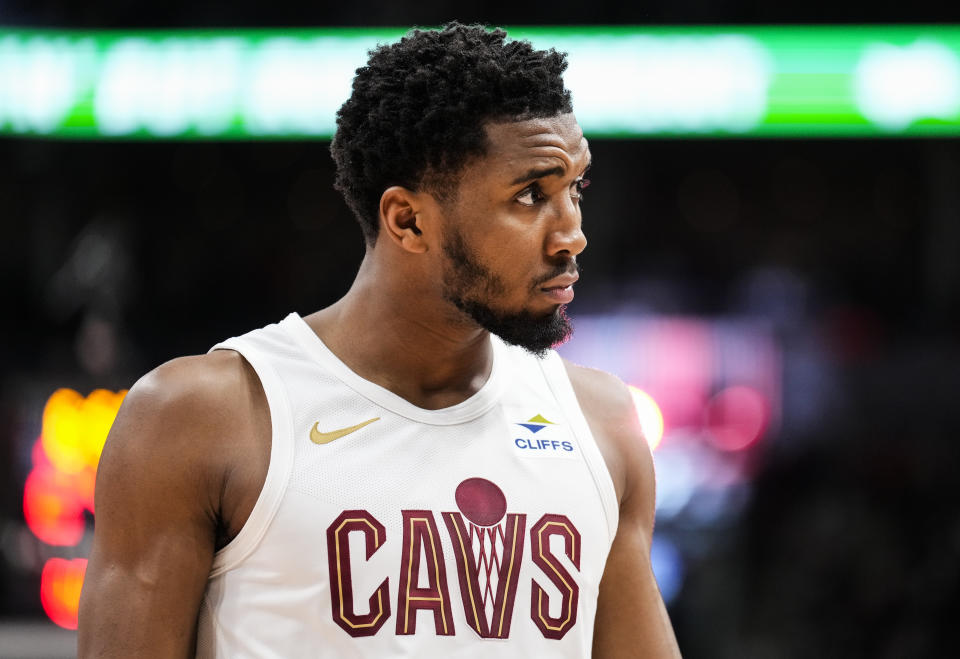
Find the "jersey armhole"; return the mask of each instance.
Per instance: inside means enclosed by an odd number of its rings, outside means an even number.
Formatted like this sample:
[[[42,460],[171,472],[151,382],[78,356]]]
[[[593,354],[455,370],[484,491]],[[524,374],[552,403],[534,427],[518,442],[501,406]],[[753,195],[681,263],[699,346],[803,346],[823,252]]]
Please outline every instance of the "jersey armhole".
[[[260,381],[268,404],[271,426],[271,440],[268,470],[260,493],[248,518],[239,532],[229,543],[215,553],[209,578],[212,579],[236,567],[256,549],[274,518],[285,493],[293,466],[293,447],[291,441],[292,413],[286,392],[277,374],[267,359],[262,356],[259,350],[240,338],[233,338],[214,346],[211,350],[232,350],[238,353],[252,366]]]
[[[551,351],[548,357],[539,361],[545,380],[563,409],[568,411],[568,419],[596,488],[602,505],[609,534],[609,542],[612,543],[617,531],[619,520],[619,507],[612,477],[580,406],[562,359],[558,353]]]

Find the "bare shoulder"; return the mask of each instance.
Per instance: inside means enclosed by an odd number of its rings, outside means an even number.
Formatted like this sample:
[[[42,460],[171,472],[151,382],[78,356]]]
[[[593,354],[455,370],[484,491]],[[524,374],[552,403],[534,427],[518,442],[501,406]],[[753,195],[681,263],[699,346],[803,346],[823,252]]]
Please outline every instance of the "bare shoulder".
[[[221,517],[223,502],[247,499],[246,490],[253,488],[265,473],[269,457],[269,420],[265,398],[258,378],[250,365],[235,351],[223,350],[204,355],[178,358],[161,365],[141,378],[131,389],[124,401],[104,448],[99,471],[97,488],[106,494],[119,492],[106,481],[113,480],[118,484],[131,481],[130,474],[138,474],[137,483],[142,489],[148,480],[163,479],[162,485],[172,486],[206,508],[205,513],[211,519]],[[227,499],[229,485],[251,482],[240,495]]]
[[[604,371],[579,365],[564,359],[564,363],[575,391],[582,406],[587,405],[591,413],[600,415],[606,419],[623,423],[634,417],[633,404],[627,386],[617,377]]]
[[[625,501],[632,496],[643,499],[640,507],[653,509],[653,468],[651,452],[642,432],[631,395],[626,385],[614,375],[597,369],[582,366],[564,360],[568,375],[578,400],[611,474],[622,509]]]
[[[240,355],[232,351],[217,351],[211,354],[178,358],[161,365],[138,380],[127,395],[120,410],[106,450],[121,444],[134,448],[145,443],[150,445],[151,453],[167,450],[178,451],[181,457],[215,448],[226,434],[238,429],[238,422],[250,413],[248,408],[252,393],[259,384],[250,367]]]
[[[161,365],[143,376],[130,391],[124,404],[136,404],[168,417],[191,416],[197,413],[222,412],[227,413],[234,411],[229,408],[242,404],[236,397],[250,387],[256,378],[246,361],[235,351],[219,350],[208,354],[176,358]]]

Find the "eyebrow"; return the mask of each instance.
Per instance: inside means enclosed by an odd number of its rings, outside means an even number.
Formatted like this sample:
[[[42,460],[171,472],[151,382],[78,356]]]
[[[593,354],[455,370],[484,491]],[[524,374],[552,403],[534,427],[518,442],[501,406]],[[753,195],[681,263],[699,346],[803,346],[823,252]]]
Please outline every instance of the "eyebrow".
[[[517,185],[526,182],[550,176],[562,176],[565,172],[564,168],[560,166],[535,168],[529,170],[512,181],[510,185]],[[589,162],[583,172],[588,171],[593,162]]]

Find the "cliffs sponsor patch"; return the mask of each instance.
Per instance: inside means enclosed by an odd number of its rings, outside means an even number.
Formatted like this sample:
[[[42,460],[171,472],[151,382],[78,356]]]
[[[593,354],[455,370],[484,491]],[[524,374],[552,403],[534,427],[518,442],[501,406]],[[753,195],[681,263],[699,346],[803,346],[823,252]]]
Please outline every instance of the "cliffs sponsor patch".
[[[513,414],[508,410],[508,432],[514,451],[523,458],[556,458],[577,459],[580,453],[572,435],[566,425],[556,421],[559,417],[555,414],[526,410]]]

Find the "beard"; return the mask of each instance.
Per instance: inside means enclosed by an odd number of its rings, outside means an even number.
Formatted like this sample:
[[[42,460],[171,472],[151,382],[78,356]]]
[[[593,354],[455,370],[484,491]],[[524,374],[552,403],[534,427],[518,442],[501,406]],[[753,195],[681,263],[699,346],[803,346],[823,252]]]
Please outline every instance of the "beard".
[[[553,312],[537,315],[529,311],[509,312],[496,309],[491,302],[506,296],[507,288],[503,281],[473,256],[460,232],[455,229],[444,237],[443,249],[446,260],[443,284],[444,298],[476,324],[510,344],[523,348],[537,357],[543,358],[549,349],[568,340],[574,330],[565,310],[565,305],[561,305]],[[571,261],[567,260],[541,281],[546,281],[571,271]]]

